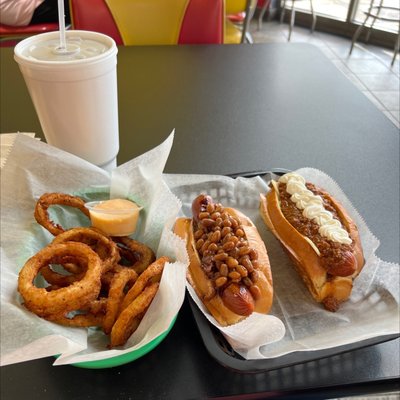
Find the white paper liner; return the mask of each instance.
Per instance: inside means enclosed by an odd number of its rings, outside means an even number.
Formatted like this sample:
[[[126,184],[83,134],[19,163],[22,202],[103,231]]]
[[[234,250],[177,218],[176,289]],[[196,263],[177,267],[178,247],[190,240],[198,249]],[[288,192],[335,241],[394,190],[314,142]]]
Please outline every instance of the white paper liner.
[[[399,264],[382,262],[375,254],[380,242],[371,232],[364,220],[355,209],[334,180],[323,172],[312,168],[303,168],[295,172],[304,176],[306,180],[324,188],[340,200],[359,227],[366,263],[361,273],[355,280],[351,298],[334,313],[324,310],[322,306],[315,302],[295,270],[291,262],[278,241],[265,225],[259,213],[259,193],[266,193],[269,189],[267,183],[259,177],[233,179],[221,176],[166,174],[165,179],[169,187],[182,201],[182,211],[184,215],[191,216],[191,202],[199,193],[207,193],[225,206],[234,207],[246,214],[255,224],[266,245],[270,259],[274,286],[274,303],[269,315],[283,322],[285,328],[284,337],[279,337],[280,330],[279,323],[270,326],[272,338],[268,328],[260,328],[265,335],[267,344],[263,346],[253,346],[257,341],[249,342],[245,341],[252,323],[247,328],[245,319],[242,328],[238,323],[234,338],[226,336],[228,332],[220,327],[201,303],[194,291],[188,290],[208,320],[221,330],[234,350],[246,359],[276,358],[292,352],[301,351],[314,351],[348,344],[383,335],[399,333]]]
[[[173,142],[173,132],[163,143],[139,157],[120,166],[111,174],[79,158],[24,135],[16,134],[2,170],[1,192],[1,365],[5,365],[55,355],[61,355],[53,364],[58,365],[99,360],[130,352],[143,346],[167,331],[177,314],[184,300],[187,257],[184,243],[171,232],[172,225],[181,207],[181,203],[170,191],[163,180],[162,173]],[[150,246],[159,255],[169,255],[172,261],[165,266],[159,290],[138,329],[121,350],[107,350],[108,339],[100,330],[86,329],[64,327],[44,320],[29,312],[21,304],[21,299],[17,291],[18,274],[27,259],[49,243],[54,238],[34,220],[33,213],[36,200],[45,192],[83,193],[102,192],[111,186],[114,193],[128,193],[143,207],[139,225],[134,237]],[[58,219],[65,228],[89,224],[83,215],[63,209],[56,214]]]
[[[297,171],[307,179],[323,187],[340,199],[359,226],[367,263],[357,280],[350,300],[336,313],[328,313],[315,303],[300,280],[279,244],[266,228],[258,213],[258,194],[268,190],[266,183],[259,178],[233,180],[227,177],[203,175],[164,175],[164,180],[160,176],[172,144],[172,136],[157,148],[121,166],[112,174],[111,191],[115,194],[128,193],[134,186],[139,197],[142,190],[154,201],[148,208],[138,236],[146,242],[159,245],[159,254],[175,255],[178,262],[170,269],[175,293],[176,285],[184,287],[184,272],[188,262],[184,244],[165,227],[171,226],[181,205],[170,193],[164,181],[183,200],[183,215],[190,215],[191,201],[201,192],[207,192],[225,205],[238,208],[253,220],[267,245],[274,279],[274,304],[269,317],[271,323],[267,331],[249,336],[247,328],[255,331],[254,325],[257,315],[233,327],[229,327],[224,333],[234,349],[246,359],[273,358],[295,351],[318,350],[355,342],[377,336],[399,332],[399,283],[398,264],[385,263],[374,255],[379,242],[335,182],[323,172],[310,168]],[[6,168],[2,170],[2,240],[1,251],[2,271],[1,278],[2,324],[1,361],[2,365],[63,353],[54,364],[64,364],[103,359],[131,351],[149,342],[152,331],[143,325],[127,344],[141,342],[126,350],[103,351],[105,344],[104,335],[91,331],[88,340],[85,329],[67,329],[40,319],[21,308],[16,291],[17,272],[27,257],[37,251],[52,238],[31,219],[34,202],[45,190],[74,192],[79,185],[86,187],[96,182],[100,188],[111,185],[109,174],[95,166],[44,144],[36,145],[35,141],[17,138],[15,146],[6,148],[11,154]],[[164,298],[164,291],[153,301],[155,310],[162,309],[168,316],[176,314],[173,307],[167,312],[158,302]],[[159,323],[168,326],[169,317],[161,321],[148,312],[149,323],[156,329]],[[179,310],[184,294],[184,288],[176,298],[175,307]],[[3,328],[5,333],[17,331],[24,334],[17,338],[3,336]],[[162,279],[160,287],[169,287],[168,278]],[[21,254],[21,247],[15,246],[22,239],[26,245]],[[203,311],[212,322],[212,318],[203,307]],[[152,225],[154,231],[145,228]],[[263,347],[258,343],[269,343]],[[4,229],[11,226],[17,229]]]
[[[27,132],[20,132],[17,134],[13,133],[4,133],[0,135],[0,144],[1,148],[0,155],[0,167],[1,169],[4,165],[18,134],[20,134],[26,135],[30,137],[35,137],[35,133]],[[38,137],[37,140],[41,140]]]

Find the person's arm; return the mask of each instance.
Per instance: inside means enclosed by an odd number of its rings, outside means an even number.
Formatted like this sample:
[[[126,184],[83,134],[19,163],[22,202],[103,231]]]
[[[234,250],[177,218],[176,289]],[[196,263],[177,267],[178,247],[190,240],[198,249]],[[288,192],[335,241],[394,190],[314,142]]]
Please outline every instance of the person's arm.
[[[44,0],[0,0],[0,23],[11,26],[24,26],[29,25],[33,14],[37,6],[41,4]]]

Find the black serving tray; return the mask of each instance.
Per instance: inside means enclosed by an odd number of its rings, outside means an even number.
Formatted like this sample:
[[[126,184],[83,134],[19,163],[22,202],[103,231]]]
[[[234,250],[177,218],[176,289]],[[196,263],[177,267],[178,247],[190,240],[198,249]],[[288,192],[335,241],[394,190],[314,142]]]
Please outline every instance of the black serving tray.
[[[293,352],[280,357],[265,359],[247,360],[234,351],[221,332],[210,323],[189,295],[188,297],[189,303],[204,344],[207,350],[212,357],[225,367],[238,372],[247,373],[259,373],[319,359],[339,354],[388,341],[398,338],[400,335],[396,334],[383,335],[349,344],[316,351],[309,351]]]
[[[264,359],[246,360],[242,356],[235,352],[228,342],[219,330],[210,323],[191,297],[187,296],[196,323],[205,346],[210,355],[223,366],[232,370],[243,373],[260,373],[319,359],[340,354],[354,350],[386,342],[400,337],[400,334],[392,334],[382,335],[348,344],[320,350],[308,351],[297,351],[279,357]],[[230,174],[228,176],[233,178],[242,177],[252,178],[250,177],[260,176],[267,181],[274,179],[290,171],[283,168],[277,168],[269,171],[253,171]]]

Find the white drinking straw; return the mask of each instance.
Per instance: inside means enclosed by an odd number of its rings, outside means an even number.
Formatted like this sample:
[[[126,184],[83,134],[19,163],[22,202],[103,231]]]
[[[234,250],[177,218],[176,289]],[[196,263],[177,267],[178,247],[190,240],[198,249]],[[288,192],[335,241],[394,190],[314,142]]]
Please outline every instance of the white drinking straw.
[[[66,43],[65,24],[64,5],[64,1],[62,0],[58,0],[58,9],[59,27],[60,41],[60,45],[58,49],[61,52],[67,52]]]

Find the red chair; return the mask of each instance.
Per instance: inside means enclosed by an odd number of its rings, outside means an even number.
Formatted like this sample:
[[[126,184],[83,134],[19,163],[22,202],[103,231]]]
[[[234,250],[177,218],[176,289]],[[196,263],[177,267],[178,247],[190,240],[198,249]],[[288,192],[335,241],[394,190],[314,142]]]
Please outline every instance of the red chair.
[[[112,37],[120,45],[184,44],[198,44],[223,43],[224,33],[224,0],[176,0],[170,3],[164,0],[132,0],[123,2],[116,0],[70,0],[70,7],[72,22],[72,29],[97,31]],[[182,18],[171,18],[160,8],[173,5],[177,8]],[[170,29],[171,33],[164,37],[161,33]],[[179,26],[175,26],[177,19]],[[150,21],[146,25],[144,21]],[[172,31],[179,34],[174,35]]]
[[[58,23],[44,23],[42,24],[34,24],[26,26],[19,26],[17,27],[0,24],[0,43],[1,47],[14,46],[19,41],[25,38],[36,34],[59,30]]]
[[[83,30],[88,30],[105,34],[113,38],[117,45],[122,45],[123,41],[110,11],[106,3],[102,0],[70,0],[71,23],[72,29]]]

